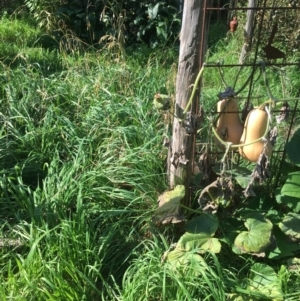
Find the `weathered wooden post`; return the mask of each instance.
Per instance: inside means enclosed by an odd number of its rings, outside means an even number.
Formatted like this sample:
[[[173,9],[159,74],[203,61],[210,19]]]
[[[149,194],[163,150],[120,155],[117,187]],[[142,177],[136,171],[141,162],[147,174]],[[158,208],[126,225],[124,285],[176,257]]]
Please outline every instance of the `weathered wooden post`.
[[[186,114],[183,113],[187,105],[197,76],[203,61],[204,56],[207,43],[207,39],[208,21],[206,7],[212,1],[208,0],[198,1],[200,0],[189,0],[184,2],[182,24],[180,36],[180,44],[179,63],[177,76],[176,89],[175,118],[173,122],[172,141],[170,148],[171,155],[168,163],[169,173],[169,181],[170,187],[180,184],[184,185],[186,193],[182,202],[185,206],[189,206],[190,194],[190,185],[194,154],[194,148],[195,136],[197,131],[197,127],[196,123],[198,110],[198,102],[194,99],[190,108]]]
[[[244,44],[240,55],[239,62],[241,64],[243,64],[245,61],[246,57],[249,52],[251,48],[253,33],[253,27],[256,10],[252,8],[256,7],[256,0],[248,0],[248,7],[253,9],[251,9],[247,10],[247,15],[246,24],[244,30]]]

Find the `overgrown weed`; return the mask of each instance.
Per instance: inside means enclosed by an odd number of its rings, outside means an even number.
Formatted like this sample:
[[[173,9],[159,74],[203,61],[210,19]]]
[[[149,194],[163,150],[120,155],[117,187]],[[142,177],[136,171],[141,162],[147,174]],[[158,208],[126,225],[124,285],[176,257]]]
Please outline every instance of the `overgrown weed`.
[[[7,50],[12,60],[2,64],[1,105],[1,171],[0,176],[1,194],[0,201],[2,209],[0,214],[2,243],[8,242],[0,248],[1,266],[1,299],[22,298],[36,300],[51,298],[57,300],[113,300],[120,292],[118,286],[133,257],[137,256],[134,251],[145,237],[150,235],[147,224],[156,205],[157,192],[166,189],[163,151],[162,147],[163,119],[152,107],[152,96],[162,88],[169,92],[173,91],[172,80],[163,56],[149,56],[144,66],[140,53],[134,54],[124,62],[117,62],[106,52],[87,52],[84,56],[76,52],[68,54],[58,52],[52,57],[53,52],[40,48],[31,48],[20,40],[20,44],[14,44],[17,50],[14,58],[12,52]],[[61,63],[55,66],[56,58]]]

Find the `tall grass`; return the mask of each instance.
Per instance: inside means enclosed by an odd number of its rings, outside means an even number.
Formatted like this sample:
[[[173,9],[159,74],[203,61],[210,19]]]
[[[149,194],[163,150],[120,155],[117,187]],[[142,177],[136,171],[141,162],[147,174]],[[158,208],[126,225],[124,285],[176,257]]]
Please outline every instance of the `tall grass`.
[[[126,272],[124,276],[122,300],[216,300],[226,300],[226,291],[228,288],[229,281],[225,281],[233,275],[231,273],[222,269],[218,260],[215,256],[206,256],[207,265],[205,261],[187,260],[183,266],[177,268],[168,262],[164,263],[162,250],[167,250],[168,242],[162,237],[154,237],[155,240],[143,242],[145,253],[137,258],[134,263]],[[186,254],[187,258],[193,252]],[[225,273],[228,273],[226,278]]]
[[[34,62],[35,56],[27,59],[33,48],[21,43],[14,46],[25,55],[15,65],[3,63],[0,67],[2,80],[1,87],[0,186],[1,220],[0,259],[0,300],[114,300],[119,294],[119,287],[124,273],[133,258],[137,256],[135,250],[143,239],[151,234],[148,225],[155,207],[158,193],[166,189],[165,174],[165,154],[162,147],[162,136],[164,128],[163,118],[152,106],[152,100],[155,93],[162,90],[173,93],[174,69],[167,64],[171,59],[164,59],[164,53],[155,56],[149,55],[145,49],[145,56],[134,54],[124,62],[118,62],[110,54],[93,52],[79,57],[62,54],[59,58],[60,64],[56,65],[56,57],[47,56],[47,50],[41,50],[40,57],[44,55],[44,64]],[[32,33],[24,29],[32,38]]]

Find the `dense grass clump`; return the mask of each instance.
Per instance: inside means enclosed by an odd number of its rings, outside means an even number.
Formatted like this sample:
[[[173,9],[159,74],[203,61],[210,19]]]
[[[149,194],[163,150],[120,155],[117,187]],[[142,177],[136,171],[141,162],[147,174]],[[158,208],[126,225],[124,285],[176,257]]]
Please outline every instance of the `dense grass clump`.
[[[0,243],[1,271],[0,300],[39,300],[106,300],[115,298],[124,273],[144,237],[149,236],[148,223],[151,219],[158,193],[166,188],[165,173],[165,153],[162,148],[163,118],[152,106],[153,95],[163,89],[169,92],[173,91],[174,69],[167,64],[163,53],[156,55],[141,55],[142,49],[125,62],[108,53],[89,52],[82,56],[61,54],[49,55],[50,51],[41,49],[39,54],[45,64],[36,63],[34,57],[27,59],[32,52],[36,31],[24,24],[19,34],[24,36],[11,45],[19,52],[16,56],[25,57],[12,66],[10,61],[1,64],[1,135],[0,180],[1,186],[0,203],[1,239]],[[20,21],[5,20],[5,26],[15,28],[4,35],[7,40],[16,33]],[[12,57],[13,52],[10,47],[4,49],[3,54]],[[57,66],[57,55],[60,62]]]

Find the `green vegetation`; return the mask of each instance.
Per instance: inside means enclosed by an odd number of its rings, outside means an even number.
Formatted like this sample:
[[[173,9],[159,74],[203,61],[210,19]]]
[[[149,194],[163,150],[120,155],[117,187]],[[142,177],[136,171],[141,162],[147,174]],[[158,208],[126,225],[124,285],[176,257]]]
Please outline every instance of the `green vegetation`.
[[[34,48],[23,45],[24,58],[12,65],[14,58],[6,57],[1,66],[1,192],[1,280],[0,299],[36,300],[98,300],[103,296],[103,300],[113,299],[115,294],[119,295],[118,289],[125,271],[138,250],[142,250],[141,243],[149,234],[148,223],[156,206],[157,194],[167,188],[165,181],[164,153],[162,146],[163,121],[161,117],[151,106],[154,91],[174,91],[172,72],[169,61],[175,61],[175,55],[167,50],[159,56],[149,55],[141,48],[123,63],[109,53],[91,52],[83,56],[58,54],[56,50],[42,50],[34,53]],[[18,25],[23,21],[10,20],[11,27]],[[38,63],[42,57],[45,64]],[[57,55],[61,62],[57,66]]]
[[[125,43],[128,45],[134,43],[142,41],[154,48],[166,44],[170,44],[177,40],[179,35],[181,20],[180,15],[179,4],[177,0],[152,1],[111,0],[107,1],[103,0],[72,0],[62,1],[56,0],[52,1],[44,0],[25,0],[25,4],[28,8],[39,26],[50,31],[54,30],[62,35],[70,35],[75,36],[86,43],[96,45],[108,43],[116,44],[118,47],[123,48]]]
[[[240,197],[240,204],[226,207],[220,199],[221,215],[202,214],[198,204],[186,210],[189,221],[185,224],[159,226],[153,222],[159,195],[168,189],[166,178],[166,161],[167,149],[162,146],[170,117],[168,112],[160,112],[153,108],[153,97],[157,92],[170,95],[174,93],[177,68],[177,49],[161,49],[154,52],[143,46],[127,49],[127,56],[108,48],[81,53],[76,47],[68,50],[42,47],[49,38],[40,39],[42,32],[27,21],[5,18],[0,33],[3,44],[1,51],[0,118],[1,125],[0,146],[0,207],[0,300],[167,300],[299,300],[300,275],[299,260],[299,204],[299,192],[291,194],[299,178],[299,161],[295,147],[299,142],[299,129],[287,146],[289,158],[282,169],[279,191],[271,192],[273,181],[256,186],[257,196],[250,201]],[[300,83],[295,68],[267,70],[270,88],[277,97],[288,97],[295,97],[295,86]],[[217,69],[205,68],[203,85],[203,102],[207,113],[215,109],[216,94],[224,89]],[[229,37],[220,41],[211,51],[208,61],[217,61],[220,57],[231,63],[238,57],[238,38]],[[253,93],[263,93],[263,97],[267,97],[263,81],[260,77]],[[228,84],[233,84],[237,75],[233,69],[225,71]],[[249,175],[235,170],[241,188]],[[250,75],[246,69],[238,77],[237,87]],[[198,138],[206,142],[211,133],[202,131]],[[279,158],[276,154],[272,160],[272,167],[275,174]],[[285,133],[288,126],[287,121],[279,126],[279,133]],[[280,247],[267,249],[274,241],[273,233]],[[284,137],[279,134],[278,150],[283,147]],[[257,258],[256,254],[264,252],[268,254]],[[195,197],[195,204],[199,195],[199,189]],[[263,241],[254,240],[261,235]]]

